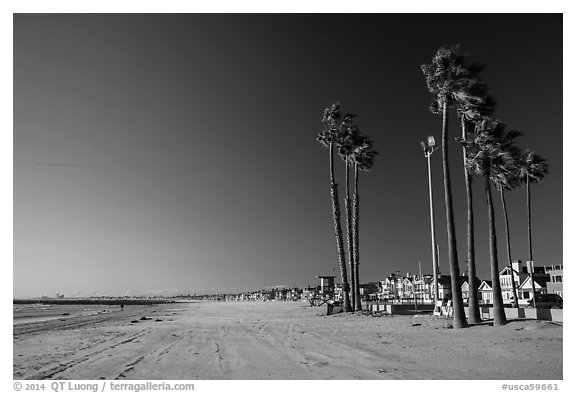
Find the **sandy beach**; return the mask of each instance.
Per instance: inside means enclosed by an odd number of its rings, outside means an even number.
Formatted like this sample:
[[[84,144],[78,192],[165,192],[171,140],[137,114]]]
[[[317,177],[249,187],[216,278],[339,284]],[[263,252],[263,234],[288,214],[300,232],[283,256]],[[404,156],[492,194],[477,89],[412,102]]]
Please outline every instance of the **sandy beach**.
[[[312,308],[305,303],[263,302],[198,302],[140,306],[127,306],[122,310],[117,306],[92,306],[65,312],[60,308],[40,318],[26,317],[14,318],[13,333],[13,378],[18,379],[160,379],[164,380],[283,379],[510,379],[551,380],[562,379],[563,325],[540,321],[512,321],[499,329],[485,324],[464,329],[451,329],[451,320],[429,316],[390,316],[376,317],[359,314],[325,315],[326,307]]]

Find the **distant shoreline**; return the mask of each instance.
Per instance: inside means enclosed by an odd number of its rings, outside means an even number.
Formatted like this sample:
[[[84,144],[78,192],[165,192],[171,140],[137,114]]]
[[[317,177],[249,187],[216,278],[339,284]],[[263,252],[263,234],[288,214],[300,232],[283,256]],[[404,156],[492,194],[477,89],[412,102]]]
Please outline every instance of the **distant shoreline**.
[[[70,298],[66,299],[48,298],[36,298],[34,299],[13,299],[13,304],[36,304],[71,305],[147,305],[158,304],[175,303],[175,300],[161,299],[133,299],[111,298]]]

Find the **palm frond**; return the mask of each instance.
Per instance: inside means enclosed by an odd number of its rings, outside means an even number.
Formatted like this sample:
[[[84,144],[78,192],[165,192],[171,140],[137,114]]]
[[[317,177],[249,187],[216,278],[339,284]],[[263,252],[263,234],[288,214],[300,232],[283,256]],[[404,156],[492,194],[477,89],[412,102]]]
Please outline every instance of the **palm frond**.
[[[519,185],[520,173],[520,150],[515,143],[521,133],[514,130],[507,130],[506,124],[500,121],[490,118],[485,118],[476,123],[474,134],[469,136],[466,163],[466,167],[469,172],[485,178],[489,178],[491,182],[506,190],[513,189]]]
[[[323,126],[323,130],[318,134],[316,139],[320,143],[325,147],[328,147],[332,144],[338,142],[340,130],[340,121],[342,117],[340,105],[341,103],[337,102],[332,104],[324,110],[323,115],[321,121]]]
[[[528,176],[530,182],[534,183],[538,183],[542,181],[548,173],[548,165],[547,160],[542,157],[535,152],[531,150],[527,149],[521,155],[520,164],[520,177],[525,180]]]

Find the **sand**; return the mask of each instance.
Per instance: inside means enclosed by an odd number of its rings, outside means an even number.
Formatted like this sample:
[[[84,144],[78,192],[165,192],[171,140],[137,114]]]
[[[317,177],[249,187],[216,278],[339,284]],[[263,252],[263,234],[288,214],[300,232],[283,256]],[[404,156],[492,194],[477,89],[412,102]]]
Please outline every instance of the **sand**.
[[[307,303],[261,302],[199,302],[143,306],[128,306],[122,311],[117,307],[102,306],[83,312],[72,312],[66,316],[35,321],[15,318],[13,346],[13,379],[127,379],[195,380],[252,379],[493,379],[562,380],[563,326],[543,321],[513,321],[502,327],[493,327],[485,324],[463,329],[451,329],[451,320],[430,316],[393,316],[373,317],[357,313],[325,316],[326,307],[308,307]]]

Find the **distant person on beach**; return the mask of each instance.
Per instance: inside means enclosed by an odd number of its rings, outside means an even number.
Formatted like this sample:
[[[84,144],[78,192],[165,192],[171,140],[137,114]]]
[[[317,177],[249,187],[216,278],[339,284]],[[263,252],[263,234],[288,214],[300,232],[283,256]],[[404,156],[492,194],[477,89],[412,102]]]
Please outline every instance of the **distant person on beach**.
[[[124,309],[124,304],[120,304],[121,311],[122,310]]]

